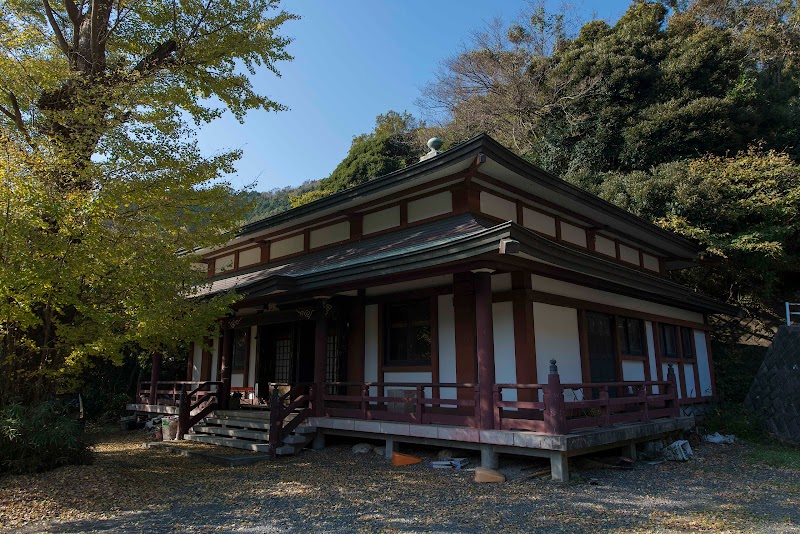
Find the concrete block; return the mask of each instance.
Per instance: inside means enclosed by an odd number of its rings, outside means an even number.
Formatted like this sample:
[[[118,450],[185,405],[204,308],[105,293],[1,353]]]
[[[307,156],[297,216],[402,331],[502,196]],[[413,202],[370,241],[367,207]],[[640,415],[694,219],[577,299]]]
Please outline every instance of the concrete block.
[[[443,439],[455,441],[460,441],[476,443],[480,443],[480,431],[477,429],[454,427],[438,427],[437,436],[439,439]]]
[[[496,453],[491,445],[481,445],[480,449],[481,457],[481,467],[492,469],[497,469],[499,465],[499,455]]]
[[[381,433],[402,436],[409,436],[409,424],[384,422],[381,422],[380,425]]]
[[[381,433],[381,423],[378,421],[373,421],[355,420],[354,423],[354,431],[377,433]]]
[[[497,430],[480,430],[480,443],[499,445],[514,446],[514,433],[509,431]]]
[[[409,435],[415,437],[431,438],[434,439],[438,437],[438,428],[440,427],[429,425],[418,425],[411,424],[409,427]]]

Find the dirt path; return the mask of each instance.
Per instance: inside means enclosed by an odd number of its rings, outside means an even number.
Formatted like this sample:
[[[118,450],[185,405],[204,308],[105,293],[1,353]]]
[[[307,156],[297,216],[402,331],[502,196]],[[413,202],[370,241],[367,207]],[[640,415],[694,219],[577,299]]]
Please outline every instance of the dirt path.
[[[511,479],[503,484],[474,484],[471,473],[435,470],[425,463],[408,467],[393,467],[375,454],[355,455],[345,444],[247,467],[225,468],[166,452],[141,448],[144,435],[133,433],[105,435],[97,446],[94,465],[68,467],[42,474],[0,478],[0,532],[159,532],[412,531],[476,532],[485,531],[551,532],[646,531],[650,532],[707,531],[800,532],[800,471],[762,466],[746,461],[746,445],[705,445],[696,452],[704,461],[650,465],[639,461],[632,470],[579,470],[582,480],[566,484],[523,477],[532,471],[521,470],[536,460],[502,461]]]

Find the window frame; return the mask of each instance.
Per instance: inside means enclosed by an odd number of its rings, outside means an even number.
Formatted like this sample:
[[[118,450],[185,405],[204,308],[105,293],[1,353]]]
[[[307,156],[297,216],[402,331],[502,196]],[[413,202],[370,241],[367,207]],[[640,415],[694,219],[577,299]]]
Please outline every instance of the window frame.
[[[231,358],[231,371],[244,371],[247,367],[249,352],[249,341],[250,335],[249,328],[233,329],[233,344]],[[240,335],[243,339],[242,355],[241,360],[241,364],[237,366],[237,342]]]
[[[384,368],[432,367],[433,363],[433,346],[434,318],[431,312],[431,303],[429,298],[404,301],[389,302],[383,303],[383,327],[384,331],[382,364]],[[415,305],[419,305],[426,309],[427,317],[427,326],[429,330],[429,335],[428,356],[424,359],[392,359],[392,331],[396,329],[392,327],[392,309],[402,307],[410,308]],[[405,329],[408,341],[410,339],[412,326],[408,320]]]
[[[640,360],[648,357],[647,338],[646,328],[643,320],[639,318],[617,315],[615,318],[615,323],[618,349],[620,357],[626,359],[633,359]],[[629,326],[632,321],[638,325],[640,350],[638,353],[630,351],[630,331]]]
[[[681,344],[679,334],[678,326],[668,323],[659,323],[659,343],[662,360],[681,361]],[[670,354],[667,353],[667,341],[665,333],[667,328],[671,329],[673,333],[672,337],[675,348],[675,352]]]

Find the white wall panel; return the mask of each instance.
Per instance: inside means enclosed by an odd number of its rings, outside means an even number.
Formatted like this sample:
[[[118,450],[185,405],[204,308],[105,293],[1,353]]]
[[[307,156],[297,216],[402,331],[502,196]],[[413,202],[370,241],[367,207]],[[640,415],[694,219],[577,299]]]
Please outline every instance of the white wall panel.
[[[625,360],[622,362],[623,380],[626,381],[645,381],[645,371],[644,362],[641,361]]]
[[[552,294],[565,296],[577,299],[604,304],[662,316],[676,318],[699,323],[703,323],[703,315],[700,313],[684,310],[670,306],[650,302],[630,297],[552,279],[532,274],[532,289]]]
[[[495,383],[517,383],[513,313],[513,302],[497,302],[492,305],[493,319],[494,351],[495,367]],[[517,401],[517,390],[503,390],[502,395],[502,401]]]
[[[249,356],[248,387],[255,387],[256,377],[256,370],[258,339],[257,340],[258,330],[258,326],[252,326],[250,332],[250,349]]]
[[[582,228],[561,221],[561,239],[568,242],[578,245],[585,248],[587,247],[587,238],[586,231]]]
[[[456,383],[456,354],[455,337],[453,295],[440,295],[438,298],[438,325],[439,347],[439,379],[441,383]],[[441,398],[457,398],[456,388],[441,388],[440,392]]]
[[[296,253],[301,252],[304,248],[304,234],[300,234],[293,237],[288,238],[272,242],[270,245],[270,260]]]
[[[256,247],[239,252],[239,266],[240,268],[256,264],[260,262],[261,258],[261,247]]]
[[[688,398],[694,398],[699,396],[695,382],[694,368],[694,364],[684,364],[684,376],[686,383],[686,390]]]
[[[556,219],[553,217],[538,211],[529,209],[523,207],[523,225],[526,227],[538,232],[555,237],[556,235]]]
[[[310,232],[309,241],[309,247],[314,248],[331,244],[349,239],[350,235],[350,225],[349,221],[343,221],[332,225],[319,228]]]
[[[569,308],[534,302],[533,306],[535,341],[537,365],[537,374],[539,383],[547,383],[549,371],[549,360],[554,358],[557,362],[561,383],[582,383],[581,362],[577,315],[577,309]]]
[[[203,346],[201,342],[197,342],[193,344],[193,356],[192,375],[191,380],[196,382],[201,380],[202,362],[203,350]]]
[[[408,203],[407,214],[409,224],[410,223],[447,213],[452,212],[452,195],[450,191],[444,191],[444,192],[422,198]]]
[[[371,213],[363,216],[362,225],[362,234],[365,235],[395,227],[400,225],[400,206],[398,205],[387,209]]]
[[[612,257],[616,257],[616,245],[614,241],[604,237],[600,235],[595,235],[595,251]]]
[[[483,191],[480,194],[480,208],[482,212],[488,215],[496,217],[504,221],[512,221],[517,222],[517,216],[516,203]]]

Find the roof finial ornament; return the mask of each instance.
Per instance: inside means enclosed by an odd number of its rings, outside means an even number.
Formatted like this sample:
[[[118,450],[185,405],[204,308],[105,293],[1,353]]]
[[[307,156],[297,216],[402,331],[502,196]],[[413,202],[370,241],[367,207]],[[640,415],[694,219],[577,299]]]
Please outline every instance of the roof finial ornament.
[[[434,137],[428,140],[427,145],[431,150],[426,154],[420,158],[420,161],[424,161],[435,156],[439,154],[439,149],[444,145],[444,141],[437,137]]]

